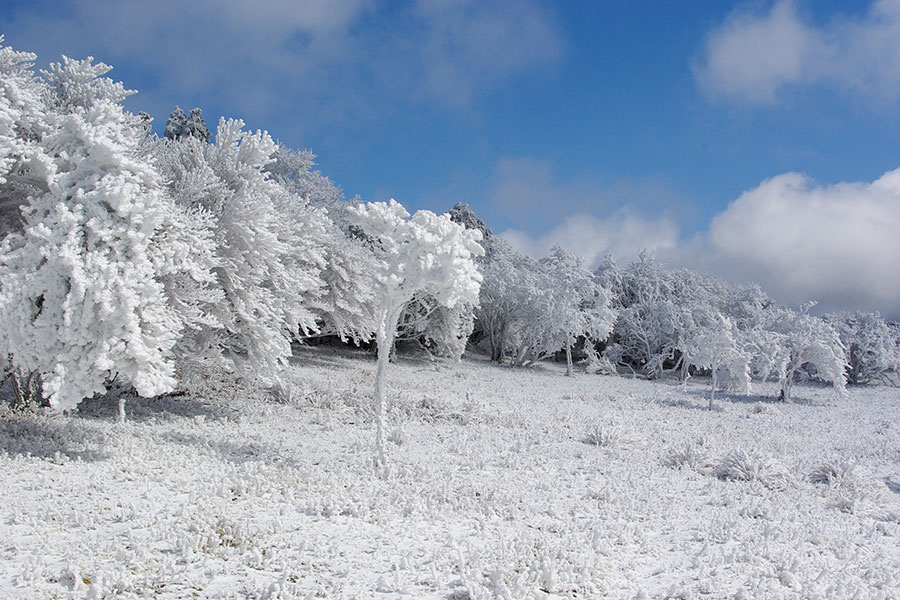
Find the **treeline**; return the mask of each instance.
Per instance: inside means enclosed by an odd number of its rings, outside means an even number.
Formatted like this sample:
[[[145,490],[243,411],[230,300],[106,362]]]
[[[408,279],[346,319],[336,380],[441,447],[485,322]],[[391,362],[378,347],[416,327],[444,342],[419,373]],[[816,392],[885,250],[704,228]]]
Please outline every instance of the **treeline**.
[[[67,59],[35,74],[32,55],[0,46],[0,356],[21,400],[39,395],[61,410],[106,390],[112,378],[132,386],[142,397],[172,392],[192,373],[225,366],[275,380],[297,343],[328,336],[353,344],[412,342],[438,356],[459,358],[467,347],[486,351],[494,361],[523,366],[563,353],[570,373],[579,359],[593,372],[630,372],[653,378],[675,371],[685,378],[698,371],[712,374],[714,387],[746,393],[752,378],[779,378],[785,399],[800,372],[836,385],[893,380],[900,364],[896,331],[876,314],[833,315],[825,319],[778,306],[756,286],[737,286],[686,270],[668,271],[646,254],[624,269],[610,258],[594,273],[579,258],[559,247],[539,261],[515,252],[461,203],[441,217],[422,210],[411,218],[401,206],[344,201],[340,189],[315,169],[314,154],[278,145],[266,132],[247,132],[242,121],[220,119],[213,137],[199,111],[172,111],[161,139],[152,133],[149,115],[125,112],[120,102],[132,93],[106,76],[107,65]]]

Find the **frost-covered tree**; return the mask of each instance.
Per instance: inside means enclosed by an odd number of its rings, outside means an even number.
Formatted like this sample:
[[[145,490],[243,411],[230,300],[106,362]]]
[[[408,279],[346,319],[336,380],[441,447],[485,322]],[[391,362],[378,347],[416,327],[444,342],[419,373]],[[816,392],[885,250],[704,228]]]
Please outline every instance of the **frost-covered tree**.
[[[22,223],[20,207],[26,203],[29,196],[46,192],[48,160],[42,156],[43,151],[40,142],[49,130],[46,83],[35,77],[32,68],[36,55],[24,52],[18,52],[7,46],[1,45],[4,37],[0,36],[0,237],[12,231],[20,231]]]
[[[373,284],[377,262],[369,240],[359,235],[347,217],[347,203],[341,202],[342,192],[331,180],[315,169],[315,154],[307,150],[298,151],[279,145],[265,170],[269,177],[312,206],[322,209],[327,218],[323,225],[325,233],[321,240],[325,254],[325,264],[320,274],[322,285],[320,292],[310,297],[311,305],[318,319],[318,335],[336,335],[343,341],[352,341],[357,344],[370,341],[375,332],[375,296]]]
[[[164,131],[164,137],[171,140],[180,140],[190,136],[197,139],[203,143],[209,143],[211,135],[202,116],[202,110],[197,107],[191,110],[190,114],[186,115],[180,107],[176,106],[168,117]]]
[[[523,359],[532,362],[559,350],[565,350],[567,364],[566,375],[572,375],[572,346],[581,337],[601,342],[608,336],[615,322],[615,312],[609,308],[609,295],[592,273],[584,267],[583,260],[557,245],[548,256],[538,262],[537,290],[532,295],[533,309],[528,318],[521,321],[517,359],[521,363]]]
[[[749,354],[741,348],[737,339],[737,332],[732,321],[726,317],[720,316],[707,326],[693,331],[683,342],[684,363],[709,370],[712,378],[709,402],[709,410],[713,408],[716,390],[724,377],[726,388],[739,393],[747,394],[750,390],[750,377]]]
[[[169,180],[172,193],[186,209],[207,215],[215,253],[213,273],[224,297],[212,314],[219,327],[200,329],[199,345],[224,351],[229,358],[265,376],[273,376],[290,355],[291,340],[300,332],[317,331],[318,321],[314,306],[323,286],[320,275],[326,264],[326,250],[323,242],[329,223],[324,211],[293,193],[265,170],[277,147],[266,132],[243,132],[243,121],[220,119],[215,144],[205,144],[193,136],[163,142],[161,167]]]
[[[660,378],[669,366],[677,362],[680,326],[685,309],[676,298],[674,276],[646,252],[642,252],[637,259],[626,269],[620,269],[609,256],[598,273],[604,286],[613,292],[613,308],[617,309],[618,317],[613,331],[612,342],[604,352],[604,356],[613,362],[630,368],[652,378]]]
[[[542,292],[538,286],[538,266],[536,261],[513,250],[508,243],[499,238],[493,237],[486,244],[487,248],[483,264],[483,279],[478,306],[475,312],[477,326],[487,340],[491,358],[495,362],[502,362],[508,350],[517,345],[514,341],[522,323],[528,321],[537,309],[536,300]]]
[[[64,57],[63,64],[52,64],[44,74],[49,90],[45,99],[49,125],[39,142],[43,152],[36,159],[45,163],[31,170],[32,176],[43,178],[23,210],[23,231],[5,237],[0,253],[0,339],[16,367],[41,374],[44,394],[55,408],[72,408],[82,399],[104,391],[113,374],[133,385],[140,395],[151,396],[172,390],[176,381],[173,349],[184,324],[169,304],[150,250],[164,230],[172,208],[157,171],[136,157],[144,133],[137,118],[121,109],[119,102],[130,94],[122,85],[104,77],[111,67],[90,60],[76,61]]]
[[[376,415],[376,466],[386,470],[385,437],[386,400],[385,391],[385,374],[398,322],[404,307],[417,294],[426,293],[441,305],[451,308],[460,303],[476,303],[481,277],[472,259],[484,252],[478,242],[480,234],[456,224],[446,215],[438,216],[429,211],[418,211],[410,218],[409,213],[396,201],[392,200],[388,203],[377,202],[348,208],[349,216],[375,243],[379,260],[376,283],[377,305],[375,334],[378,354],[375,391]]]
[[[775,334],[779,349],[776,355],[775,365],[781,387],[780,399],[790,401],[795,378],[802,369],[807,369],[817,378],[825,382],[831,383],[838,393],[844,393],[845,387],[846,351],[836,331],[825,320],[808,314],[808,310],[816,303],[806,304],[799,312],[779,307],[772,311],[765,326],[767,330]]]
[[[859,311],[851,313],[836,313],[827,315],[826,320],[838,333],[847,351],[848,366],[846,377],[848,383],[853,385],[877,382],[892,384],[898,384],[897,374],[900,374],[900,347],[887,323],[879,314]]]

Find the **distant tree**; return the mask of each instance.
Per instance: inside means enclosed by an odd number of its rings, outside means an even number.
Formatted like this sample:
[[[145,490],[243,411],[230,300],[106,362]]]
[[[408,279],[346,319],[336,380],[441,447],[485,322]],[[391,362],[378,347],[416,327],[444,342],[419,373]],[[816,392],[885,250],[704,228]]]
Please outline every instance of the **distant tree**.
[[[731,320],[726,317],[719,316],[714,322],[693,331],[685,339],[683,348],[685,364],[710,370],[712,380],[708,409],[713,410],[716,390],[724,377],[727,388],[746,395],[750,390],[750,377],[749,354],[741,348],[736,335],[736,330]]]
[[[202,117],[202,110],[196,106],[191,111],[187,119],[182,135],[187,135],[196,138],[204,143],[209,143],[211,135],[205,122]]]
[[[486,241],[486,254],[482,266],[483,279],[478,306],[475,311],[477,327],[484,335],[487,340],[491,358],[495,362],[503,362],[507,351],[514,345],[514,339],[522,324],[530,319],[537,307],[537,299],[541,291],[537,285],[538,271],[537,261],[515,252],[506,241],[500,238],[493,237]]]
[[[176,106],[167,120],[164,132],[164,137],[173,140],[180,140],[187,137],[192,137],[197,139],[204,144],[210,141],[211,135],[205,122],[202,117],[202,110],[199,108],[193,108],[188,116],[184,112],[180,107]]]
[[[781,386],[780,399],[788,402],[792,396],[793,383],[801,369],[807,369],[813,372],[816,378],[832,384],[839,393],[843,393],[845,389],[845,371],[847,364],[845,349],[836,331],[823,319],[811,315],[807,312],[815,303],[805,304],[799,312],[780,307],[770,313],[769,320],[764,327],[775,334],[779,349],[776,355],[776,366]]]
[[[597,341],[605,340],[615,324],[617,314],[609,308],[610,295],[600,284],[598,279],[585,267],[581,258],[559,246],[555,246],[547,257],[539,262],[546,288],[539,317],[525,325],[536,330],[535,339],[541,339],[536,345],[540,347],[539,354],[548,354],[561,348],[565,350],[567,366],[566,374],[572,376],[572,345],[581,337]]]
[[[375,393],[376,413],[376,467],[386,474],[387,462],[385,450],[386,407],[385,374],[398,322],[404,307],[417,294],[426,293],[441,305],[451,308],[462,302],[476,302],[481,278],[471,258],[484,252],[478,242],[480,234],[457,225],[446,215],[438,216],[429,211],[418,211],[410,218],[409,213],[397,201],[391,200],[388,204],[379,202],[349,207],[349,217],[375,242],[379,260],[376,284],[377,301],[375,334],[378,353]]]
[[[492,232],[480,218],[471,210],[468,204],[458,203],[447,212],[452,220],[468,229],[472,229],[480,231],[482,235],[482,246],[492,237]]]
[[[900,348],[888,324],[879,314],[858,311],[850,313],[834,313],[826,316],[826,320],[837,332],[848,353],[847,383],[854,385],[875,382],[898,384],[897,374],[900,374]]]
[[[182,138],[187,122],[187,117],[182,109],[177,105],[170,114],[167,120],[164,132],[164,137],[173,140],[177,140]]]
[[[677,362],[680,327],[685,309],[677,300],[675,277],[647,252],[643,252],[627,269],[620,269],[609,257],[598,272],[604,287],[613,291],[612,305],[619,314],[613,330],[612,340],[603,355],[613,362],[630,368],[654,379],[663,376],[667,366]]]

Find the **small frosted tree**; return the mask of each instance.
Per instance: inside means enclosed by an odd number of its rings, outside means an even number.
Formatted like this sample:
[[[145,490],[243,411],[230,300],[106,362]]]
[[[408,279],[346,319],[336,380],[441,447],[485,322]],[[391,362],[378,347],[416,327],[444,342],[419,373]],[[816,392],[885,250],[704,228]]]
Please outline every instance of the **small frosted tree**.
[[[900,348],[887,322],[877,313],[869,313],[858,311],[850,313],[827,314],[826,319],[837,331],[848,353],[847,383],[854,385],[877,382],[897,385],[897,375],[900,371]]]
[[[583,259],[556,245],[548,257],[540,261],[547,278],[550,293],[547,299],[547,314],[540,320],[545,324],[548,331],[547,339],[556,339],[556,349],[561,344],[565,349],[567,364],[566,375],[572,376],[572,346],[579,337],[600,341],[604,340],[612,330],[616,319],[616,313],[609,307],[610,293],[603,288],[589,270],[584,267]]]
[[[847,365],[846,350],[834,328],[823,319],[809,315],[808,311],[816,302],[809,302],[799,312],[784,308],[775,309],[766,328],[777,334],[779,349],[776,361],[776,368],[781,386],[780,399],[788,402],[791,398],[794,380],[801,369],[811,370],[816,378],[831,384],[840,395],[845,392],[845,372]]]
[[[737,392],[747,394],[750,390],[750,379],[749,354],[741,349],[736,339],[736,331],[730,319],[720,316],[711,325],[695,331],[684,343],[684,360],[686,364],[710,370],[712,380],[708,408],[713,409],[716,390],[724,376],[728,388]]]
[[[391,349],[401,314],[406,304],[418,293],[427,293],[439,304],[451,308],[462,302],[476,303],[481,279],[472,257],[483,254],[483,250],[478,242],[481,237],[479,232],[467,229],[455,223],[446,215],[438,216],[429,211],[418,211],[411,218],[403,206],[392,199],[389,203],[377,202],[348,208],[349,217],[374,241],[379,261],[376,278],[376,324],[377,364],[375,388],[376,420],[376,467],[387,473],[387,460],[385,450],[385,436],[387,403],[385,393],[385,377]]]

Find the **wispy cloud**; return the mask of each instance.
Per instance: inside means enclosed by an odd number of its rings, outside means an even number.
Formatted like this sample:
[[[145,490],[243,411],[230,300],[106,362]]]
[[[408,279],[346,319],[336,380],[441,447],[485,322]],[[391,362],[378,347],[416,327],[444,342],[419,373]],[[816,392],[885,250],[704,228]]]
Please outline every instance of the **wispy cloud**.
[[[585,258],[586,262],[593,267],[599,266],[605,255],[612,253],[618,261],[630,262],[644,249],[658,255],[666,255],[678,247],[680,230],[677,224],[670,218],[639,213],[629,208],[622,208],[601,219],[589,214],[577,214],[569,216],[561,223],[548,232],[535,238],[515,229],[508,229],[499,234],[518,251],[535,257],[546,256],[554,245],[559,245]]]
[[[632,180],[607,177],[592,171],[585,171],[566,176],[557,173],[549,160],[530,157],[508,158],[498,160],[489,185],[488,200],[492,217],[510,223],[512,228],[529,233],[544,231],[567,215],[582,214],[604,219],[625,207],[623,214],[657,213],[674,222],[693,212],[694,208],[689,200],[676,192],[664,178],[651,176]]]
[[[398,104],[424,102],[451,109],[468,107],[480,94],[516,74],[553,63],[560,57],[562,43],[551,13],[537,0],[514,3],[468,0],[423,0],[402,4],[372,0],[278,0],[256,3],[234,0],[123,2],[116,0],[86,0],[63,2],[33,1],[0,18],[0,26],[6,30],[8,43],[55,60],[61,52],[77,58],[91,55],[114,66],[125,64],[142,73],[148,85],[141,89],[141,99],[165,111],[185,97],[195,102],[224,93],[236,116],[259,117],[264,123],[288,111],[311,128],[339,120],[379,119]]]
[[[701,88],[712,97],[756,104],[772,104],[779,101],[785,89],[803,86],[816,86],[844,93],[881,105],[900,101],[900,0],[876,0],[861,17],[835,18],[824,24],[816,24],[790,0],[779,0],[767,11],[740,9],[709,34],[699,62],[694,66],[694,75]]]

